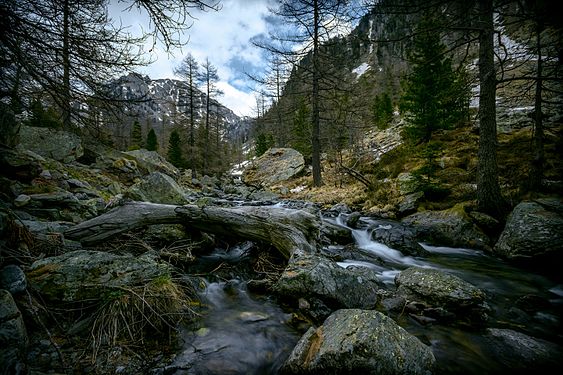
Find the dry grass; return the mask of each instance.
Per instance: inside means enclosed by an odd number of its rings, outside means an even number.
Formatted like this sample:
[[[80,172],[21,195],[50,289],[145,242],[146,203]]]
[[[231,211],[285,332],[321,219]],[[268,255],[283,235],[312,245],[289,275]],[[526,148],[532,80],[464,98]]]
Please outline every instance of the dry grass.
[[[92,350],[92,362],[96,361],[97,356],[103,346],[143,344],[148,338],[152,339],[162,337],[170,339],[171,335],[179,321],[197,316],[196,312],[189,306],[195,297],[195,292],[188,293],[186,286],[180,284],[165,274],[143,285],[129,288],[117,287],[108,290],[93,316],[90,333]]]

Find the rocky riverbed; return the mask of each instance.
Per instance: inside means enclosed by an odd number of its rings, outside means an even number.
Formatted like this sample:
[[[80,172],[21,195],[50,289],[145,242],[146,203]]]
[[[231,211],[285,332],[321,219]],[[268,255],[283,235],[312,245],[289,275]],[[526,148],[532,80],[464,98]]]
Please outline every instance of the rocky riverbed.
[[[234,179],[224,180],[206,176],[196,181],[155,154],[141,150],[125,154],[97,145],[75,145],[68,143],[55,158],[51,148],[1,150],[2,189],[0,219],[2,253],[0,276],[0,373],[29,373],[274,374],[349,373],[357,371],[376,374],[488,374],[539,371],[550,373],[561,364],[563,289],[559,268],[563,247],[563,203],[559,195],[518,203],[501,231],[495,231],[498,221],[474,210],[470,202],[440,211],[416,212],[396,221],[361,214],[341,204],[324,208],[310,202],[284,200],[265,188]],[[206,227],[164,223],[135,228],[101,242],[84,243],[67,235],[79,224],[127,205],[132,201],[148,201],[159,204],[188,205],[195,210],[261,205],[263,212],[284,212],[282,223],[305,231],[310,245],[296,251],[275,249],[282,241],[250,241],[238,232],[219,231],[220,223]],[[295,166],[295,173],[301,173],[301,160],[288,161],[289,153],[274,151],[272,158]],[[316,225],[299,226],[296,220],[305,216]],[[258,162],[248,174],[257,177]],[[107,222],[103,230],[116,229]],[[267,164],[270,171],[280,169]]]

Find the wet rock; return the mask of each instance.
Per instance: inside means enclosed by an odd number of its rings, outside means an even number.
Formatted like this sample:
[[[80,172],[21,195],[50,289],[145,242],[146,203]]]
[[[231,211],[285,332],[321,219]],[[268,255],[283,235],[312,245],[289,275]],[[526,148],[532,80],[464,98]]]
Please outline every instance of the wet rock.
[[[351,209],[344,203],[339,203],[330,208],[329,212],[333,214],[334,216],[338,216],[340,214],[348,214],[352,213]]]
[[[342,245],[346,245],[354,242],[351,230],[347,227],[332,223],[326,220],[322,220],[321,233],[334,243]]]
[[[243,172],[242,178],[245,183],[252,185],[258,185],[263,184],[268,185],[272,185],[278,182],[284,181],[289,179],[301,172],[304,168],[305,164],[303,156],[296,150],[289,148],[271,148],[258,158],[249,166]]]
[[[450,209],[439,211],[426,211],[413,214],[402,219],[403,223],[415,228],[417,231],[417,235],[421,241],[425,241],[433,245],[479,249],[489,249],[490,239],[475,225],[471,219],[465,212],[463,204],[459,204]]]
[[[83,149],[81,140],[79,136],[75,134],[55,129],[34,127],[22,126],[20,130],[20,147],[27,150],[30,150],[44,157],[53,159],[64,163],[68,163],[75,160],[83,155]]]
[[[410,227],[393,221],[379,221],[372,227],[371,234],[371,240],[382,243],[391,248],[399,251],[406,255],[419,256],[423,256],[428,255],[428,252],[418,243],[416,231]]]
[[[26,331],[22,316],[15,303],[9,291],[0,289],[0,374],[22,374],[26,373],[24,363],[26,345],[28,340]]]
[[[279,294],[290,299],[307,298],[305,299],[318,298],[332,308],[371,308],[375,307],[379,285],[375,271],[362,267],[354,267],[342,268],[337,263],[322,257],[314,255],[308,255],[297,258],[292,258],[279,279],[274,286],[274,290]]]
[[[471,284],[457,277],[438,270],[425,268],[410,267],[398,274],[395,278],[395,282],[398,294],[404,296],[407,300],[420,302],[433,308],[442,308],[446,311],[444,317],[449,316],[447,312],[456,314],[459,318],[468,319],[475,321],[480,321],[486,319],[486,313],[488,309],[485,303],[485,293]],[[434,318],[441,317],[431,309],[425,311]]]
[[[188,237],[184,226],[179,224],[160,224],[150,226],[146,231],[143,236],[145,240],[165,243],[170,244],[176,241],[180,241]]]
[[[544,340],[532,337],[522,333],[507,329],[489,328],[485,337],[489,343],[490,350],[494,353],[495,360],[499,362],[499,365],[505,373],[540,373],[547,371],[546,373],[550,373],[561,365],[561,360],[563,353],[561,346]]]
[[[361,217],[361,214],[358,212],[352,212],[346,219],[346,224],[348,227],[357,229],[357,226],[359,221]]]
[[[345,309],[334,312],[319,328],[310,328],[303,336],[293,350],[282,369],[282,374],[430,374],[436,360],[431,350],[389,318],[379,312],[355,309]]]
[[[4,267],[0,270],[0,288],[8,291],[12,294],[22,293],[27,287],[27,283],[25,275],[22,269],[16,265],[11,264]]]
[[[98,300],[113,287],[130,287],[136,285],[142,285],[158,277],[169,275],[171,267],[166,264],[159,262],[157,255],[151,252],[139,256],[125,255],[116,255],[103,252],[80,250],[66,253],[60,256],[45,258],[34,262],[27,273],[27,277],[29,286],[40,292],[47,301],[55,303],[60,302],[75,302],[87,300]]]
[[[549,255],[561,257],[563,252],[563,215],[557,211],[562,208],[561,200],[552,200],[550,205],[533,202],[523,202],[517,205],[513,211],[509,216],[504,229],[498,241],[493,250],[497,254],[506,258],[513,259],[519,259],[532,258]]]
[[[400,296],[395,296],[397,297],[391,297],[382,299],[381,302],[382,307],[387,311],[402,311],[405,307],[406,303],[406,299],[404,297]]]
[[[153,172],[147,177],[129,188],[126,194],[129,197],[133,200],[167,204],[185,204],[187,201],[183,189],[169,176],[159,172]]]

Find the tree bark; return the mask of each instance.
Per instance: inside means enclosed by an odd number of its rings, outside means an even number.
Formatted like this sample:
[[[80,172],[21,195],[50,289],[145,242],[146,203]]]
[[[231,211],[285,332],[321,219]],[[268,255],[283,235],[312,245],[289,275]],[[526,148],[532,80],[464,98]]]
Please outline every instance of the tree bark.
[[[63,74],[63,80],[62,85],[63,95],[62,112],[63,128],[68,131],[71,129],[71,103],[70,70],[70,17],[70,7],[69,0],[64,0],[63,5],[63,47],[62,52]]]
[[[497,139],[496,114],[496,78],[494,62],[494,46],[493,7],[492,0],[479,0],[480,27],[479,44],[479,77],[480,85],[479,108],[479,139],[477,185],[477,198],[479,210],[495,217],[503,216],[503,202],[498,181],[497,154],[496,155]]]
[[[320,137],[320,125],[319,102],[319,82],[320,78],[319,69],[319,31],[320,26],[319,11],[319,5],[317,0],[314,0],[313,5],[314,18],[313,33],[313,71],[312,94],[312,163],[313,185],[317,187],[322,186],[321,164],[320,157],[321,152]]]
[[[190,205],[180,206],[142,202],[129,202],[112,210],[107,213],[74,226],[65,232],[65,237],[74,240],[79,240],[85,245],[90,245],[102,242],[112,237],[131,230],[154,224],[183,224],[202,231],[232,237],[243,238],[255,241],[270,243],[278,249],[282,255],[288,258],[296,253],[300,254],[313,252],[316,248],[320,231],[320,219],[305,211],[275,207],[261,207],[245,206],[230,208]]]

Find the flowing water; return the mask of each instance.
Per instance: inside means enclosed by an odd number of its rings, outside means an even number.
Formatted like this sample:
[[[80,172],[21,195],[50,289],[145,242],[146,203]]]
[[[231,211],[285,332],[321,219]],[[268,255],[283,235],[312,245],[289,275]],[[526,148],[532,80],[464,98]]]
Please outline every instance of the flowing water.
[[[560,280],[546,277],[537,272],[513,266],[479,251],[474,250],[422,245],[431,254],[425,258],[406,256],[398,251],[371,240],[369,228],[373,223],[363,217],[368,229],[353,230],[357,252],[369,256],[343,260],[337,263],[344,268],[352,265],[373,268],[390,291],[394,289],[394,277],[402,270],[411,266],[435,268],[457,276],[485,291],[487,295],[487,303],[491,309],[486,327],[507,328],[551,341],[562,343],[561,315],[563,308],[563,287]],[[171,367],[178,374],[275,374],[289,354],[299,338],[299,334],[288,326],[289,314],[278,306],[269,297],[254,295],[247,290],[244,280],[235,279],[208,283],[201,294],[208,305],[208,311],[204,316],[198,330],[186,330],[183,334],[184,346]],[[502,373],[504,368],[511,365],[506,358],[496,358],[490,342],[483,335],[483,327],[459,327],[436,324],[421,325],[405,313],[400,315],[397,320],[400,325],[432,348],[437,360],[437,374],[491,374]],[[218,250],[206,259],[210,262],[225,261],[233,263],[241,262],[249,248],[247,243],[228,251]],[[515,307],[515,302],[525,296],[531,297],[531,309],[527,312]],[[337,218],[335,224],[344,225]]]

